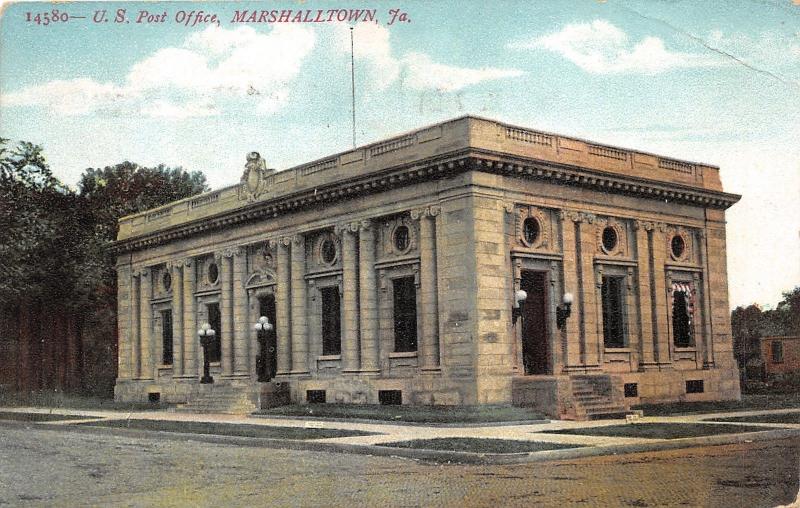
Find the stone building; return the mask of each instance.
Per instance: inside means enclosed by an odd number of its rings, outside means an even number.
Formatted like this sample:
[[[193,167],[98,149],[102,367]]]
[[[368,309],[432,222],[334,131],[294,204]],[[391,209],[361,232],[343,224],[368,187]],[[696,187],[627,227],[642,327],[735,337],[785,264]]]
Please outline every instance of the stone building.
[[[268,168],[257,152],[249,155],[241,183],[121,219],[116,248],[119,295],[119,370],[116,399],[182,402],[196,408],[242,410],[269,404],[278,386],[288,389],[292,401],[425,404],[515,404],[535,406],[554,416],[581,418],[643,402],[739,398],[740,391],[732,350],[726,272],[725,210],[740,198],[723,192],[717,167],[628,150],[469,116],[455,119],[278,172]],[[197,331],[206,322],[217,332],[209,351],[213,384],[201,384],[203,358]],[[263,314],[275,326],[262,348],[252,327]],[[528,295],[517,307],[519,289]]]
[[[800,336],[770,336],[760,338],[760,347],[759,351],[762,362],[763,370],[763,377],[769,379],[783,375],[800,373]]]

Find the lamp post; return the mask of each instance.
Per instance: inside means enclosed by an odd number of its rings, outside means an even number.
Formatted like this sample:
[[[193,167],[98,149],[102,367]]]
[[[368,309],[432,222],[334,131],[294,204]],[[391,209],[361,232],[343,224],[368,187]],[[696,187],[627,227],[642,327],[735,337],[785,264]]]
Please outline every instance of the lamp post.
[[[561,329],[565,326],[566,320],[571,314],[571,306],[573,302],[573,295],[570,293],[564,293],[562,300],[562,304],[556,308],[557,328]]]
[[[214,379],[210,375],[209,347],[212,345],[216,332],[209,323],[204,323],[198,331],[198,335],[199,335],[204,357],[203,362],[203,369],[204,374],[200,381],[203,384],[209,384],[214,382]]]
[[[514,299],[512,305],[512,324],[515,324],[518,319],[522,315],[524,304],[527,298],[527,292],[523,290],[517,290],[514,295]]]
[[[257,334],[257,338],[260,348],[259,354],[257,360],[257,366],[258,382],[266,382],[272,377],[268,371],[267,359],[266,355],[267,351],[267,332],[271,331],[273,327],[266,316],[261,316],[255,324],[254,328]]]

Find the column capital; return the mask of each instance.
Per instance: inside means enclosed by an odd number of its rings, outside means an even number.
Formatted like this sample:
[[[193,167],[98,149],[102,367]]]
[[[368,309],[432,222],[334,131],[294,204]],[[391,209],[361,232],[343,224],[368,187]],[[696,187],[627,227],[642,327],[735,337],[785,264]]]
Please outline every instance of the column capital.
[[[353,234],[358,232],[360,223],[355,221],[353,222],[349,222],[340,224],[335,227],[336,233],[341,235],[345,233],[349,233]]]
[[[242,255],[243,251],[244,250],[237,246],[235,247],[229,247],[227,248],[222,251],[222,255],[227,258],[229,258]]]
[[[430,218],[435,217],[441,213],[441,207],[438,205],[428,205],[421,208],[415,209],[410,211],[410,216],[412,220],[418,220],[423,217]]]
[[[291,236],[283,238],[284,245],[288,245],[290,244],[294,247],[300,247],[305,245],[305,236],[301,234],[296,234]]]
[[[559,210],[559,218],[563,221],[571,220],[573,222],[577,223],[581,223],[585,222],[591,224],[595,223],[596,217],[593,213],[576,211],[570,210]]]
[[[135,269],[131,272],[133,277],[143,277],[145,278],[149,276],[152,270],[148,267],[141,267],[136,269]]]
[[[194,258],[192,257],[187,257],[182,260],[185,267],[190,268],[194,266],[196,262]]]
[[[371,219],[364,219],[359,222],[359,229],[360,231],[369,230],[373,230],[375,226],[373,220]]]

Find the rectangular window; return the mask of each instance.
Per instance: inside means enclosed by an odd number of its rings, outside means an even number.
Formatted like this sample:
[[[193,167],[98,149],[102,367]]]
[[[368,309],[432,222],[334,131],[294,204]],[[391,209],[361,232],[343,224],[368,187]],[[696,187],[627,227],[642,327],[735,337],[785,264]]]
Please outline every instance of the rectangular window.
[[[686,380],[686,393],[704,393],[704,380]]]
[[[221,315],[219,305],[218,303],[207,304],[208,322],[213,330],[215,330],[215,340],[209,348],[209,362],[220,362],[221,358]]]
[[[690,283],[683,283],[675,282],[672,287],[672,317],[673,339],[675,347],[689,347],[694,345],[692,329],[693,305],[692,289]]]
[[[623,306],[624,296],[623,292],[624,284],[624,277],[616,276],[604,276],[602,280],[602,288],[603,334],[605,347],[610,348],[625,347],[624,326],[624,310]]]
[[[171,310],[161,311],[162,331],[162,365],[173,365],[173,339],[172,318],[172,314]]]
[[[404,277],[393,280],[393,299],[394,321],[395,352],[412,352],[417,351],[417,321],[416,298],[416,287],[414,281],[414,277]]]
[[[782,341],[772,341],[771,344],[771,361],[774,363],[779,363],[783,362],[783,346]]]
[[[337,286],[321,287],[322,313],[322,329],[323,355],[341,355],[341,330],[340,301],[339,290]]]

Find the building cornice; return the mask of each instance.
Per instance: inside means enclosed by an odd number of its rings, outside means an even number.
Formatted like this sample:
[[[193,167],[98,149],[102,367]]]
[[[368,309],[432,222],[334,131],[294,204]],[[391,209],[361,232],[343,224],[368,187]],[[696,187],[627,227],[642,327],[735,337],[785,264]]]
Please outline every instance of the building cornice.
[[[470,148],[407,164],[394,166],[381,171],[357,176],[329,184],[247,204],[235,209],[114,242],[111,247],[112,252],[119,254],[151,247],[235,225],[289,214],[329,203],[384,191],[444,176],[471,171],[485,172],[607,192],[708,208],[726,209],[738,201],[741,196],[717,191],[712,191],[674,183],[664,183],[636,177],[607,173],[596,170],[513,156],[499,152]]]

